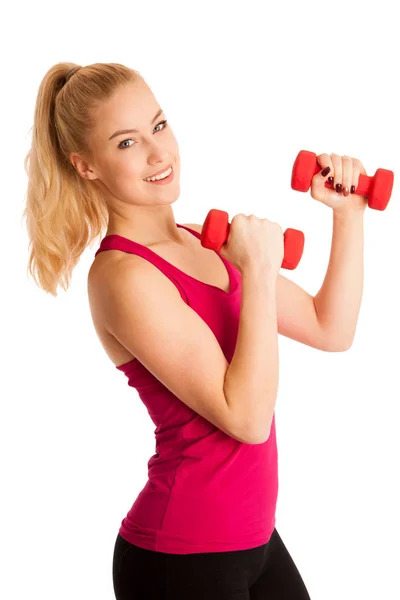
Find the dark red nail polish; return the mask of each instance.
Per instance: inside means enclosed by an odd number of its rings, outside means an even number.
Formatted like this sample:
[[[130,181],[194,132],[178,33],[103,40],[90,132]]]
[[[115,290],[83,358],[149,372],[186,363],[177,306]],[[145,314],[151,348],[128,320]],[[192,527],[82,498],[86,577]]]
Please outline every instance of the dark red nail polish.
[[[329,166],[325,167],[321,172],[321,175],[324,177],[328,175],[328,174],[331,170]]]
[[[355,190],[356,189],[354,185],[352,185],[350,189],[350,193],[354,194]]]
[[[344,187],[343,190],[343,194],[346,198],[349,194],[349,189],[346,187]]]
[[[334,181],[334,179],[331,175],[327,180],[330,185],[333,185]]]
[[[338,183],[339,184],[336,184],[335,188],[337,193],[341,193],[342,191],[342,184]]]

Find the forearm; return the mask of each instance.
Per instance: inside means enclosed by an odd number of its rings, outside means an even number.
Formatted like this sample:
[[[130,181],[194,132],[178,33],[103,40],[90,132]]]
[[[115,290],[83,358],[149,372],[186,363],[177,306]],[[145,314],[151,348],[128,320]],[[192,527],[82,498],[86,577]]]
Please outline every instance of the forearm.
[[[351,344],[355,334],[362,297],[364,274],[364,211],[349,211],[342,213],[333,212],[333,230],[330,257],[326,274],[322,286],[314,298],[314,302],[319,322],[324,329],[328,338],[340,348],[348,348]]]
[[[242,273],[242,300],[237,340],[234,354],[225,377],[224,391],[235,422],[242,428],[243,434],[252,443],[261,443],[268,438],[276,403],[279,375],[276,282],[278,275],[255,270]]]

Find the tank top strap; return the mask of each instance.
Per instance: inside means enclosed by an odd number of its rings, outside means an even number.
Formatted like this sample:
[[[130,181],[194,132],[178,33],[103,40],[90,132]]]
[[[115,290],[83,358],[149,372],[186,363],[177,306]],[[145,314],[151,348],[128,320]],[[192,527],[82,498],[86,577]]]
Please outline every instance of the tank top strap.
[[[98,249],[95,254],[96,257],[99,252],[115,249],[128,253],[137,255],[149,261],[171,280],[177,288],[181,296],[185,303],[190,304],[184,288],[180,283],[176,275],[179,270],[150,249],[139,243],[117,234],[110,234],[103,238]],[[202,237],[197,231],[177,223],[177,226],[187,230],[200,239]]]
[[[201,234],[195,230],[193,230],[193,229],[183,225],[177,224],[177,226],[183,228],[188,231],[190,232],[198,238],[201,239]]]

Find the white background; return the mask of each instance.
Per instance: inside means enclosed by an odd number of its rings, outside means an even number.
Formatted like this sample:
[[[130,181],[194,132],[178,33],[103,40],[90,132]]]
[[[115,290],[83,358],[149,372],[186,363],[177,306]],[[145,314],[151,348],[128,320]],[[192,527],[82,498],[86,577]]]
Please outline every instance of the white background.
[[[365,284],[356,337],[349,352],[324,353],[280,336],[280,379],[276,413],[280,477],[276,526],[306,583],[312,600],[400,599],[399,564],[399,344],[399,177],[399,36],[392,2],[273,2],[169,2],[12,3],[2,10],[1,131],[2,230],[1,241],[2,303],[1,444],[2,463],[0,596],[9,600],[36,598],[43,600],[113,600],[111,571],[114,543],[120,523],[147,479],[147,461],[154,452],[154,427],[137,394],[108,359],[92,326],[86,288],[88,271],[99,244],[86,250],[74,272],[70,289],[54,297],[43,292],[27,275],[28,237],[22,218],[27,182],[22,162],[29,148],[36,92],[43,76],[52,65],[63,60],[85,65],[95,62],[121,62],[139,71],[152,89],[178,139],[181,158],[181,196],[173,207],[177,223],[202,223],[211,207],[228,211],[230,218],[242,211],[305,231],[305,251],[297,270],[282,272],[313,295],[320,289],[327,268],[332,232],[332,210],[290,187],[292,163],[300,149],[359,157],[371,176],[379,166],[395,171],[394,193],[386,211],[365,210]]]

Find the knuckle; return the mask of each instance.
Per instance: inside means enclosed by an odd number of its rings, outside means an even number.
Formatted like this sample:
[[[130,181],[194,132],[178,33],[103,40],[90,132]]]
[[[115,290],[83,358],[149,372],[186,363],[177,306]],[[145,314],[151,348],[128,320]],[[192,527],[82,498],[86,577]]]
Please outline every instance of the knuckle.
[[[333,165],[335,170],[337,171],[341,169],[342,161],[340,156],[336,154],[332,154],[331,157],[331,161]]]

